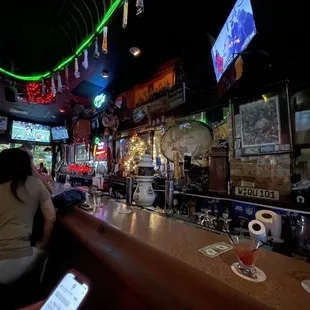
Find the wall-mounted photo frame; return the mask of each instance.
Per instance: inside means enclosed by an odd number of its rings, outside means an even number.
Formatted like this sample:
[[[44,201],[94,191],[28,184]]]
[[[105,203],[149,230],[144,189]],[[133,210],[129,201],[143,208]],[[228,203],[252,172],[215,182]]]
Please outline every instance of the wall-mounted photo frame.
[[[248,156],[288,152],[292,150],[292,133],[290,113],[290,108],[288,94],[288,87],[286,83],[282,84],[273,85],[261,90],[243,96],[234,100],[234,134],[235,138],[241,138],[241,156]]]
[[[76,162],[83,161],[89,161],[90,159],[90,157],[89,146],[87,151],[86,148],[85,144],[77,144],[75,147],[75,160]]]
[[[2,116],[0,116],[0,131],[7,131],[8,127],[8,117]]]
[[[296,146],[310,148],[310,84],[297,91],[292,95],[291,100],[291,106],[294,113],[292,117],[293,128],[294,136],[294,145]]]

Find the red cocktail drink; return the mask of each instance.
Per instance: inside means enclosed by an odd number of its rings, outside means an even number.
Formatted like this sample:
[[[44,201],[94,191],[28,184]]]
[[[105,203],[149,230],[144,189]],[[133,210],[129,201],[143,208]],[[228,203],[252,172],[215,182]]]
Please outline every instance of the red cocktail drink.
[[[253,243],[252,243],[250,239],[248,242],[243,242],[235,245],[234,248],[237,255],[239,259],[243,264],[247,266],[251,266],[255,264],[258,252],[258,251]]]
[[[251,278],[256,278],[256,269],[254,265],[257,259],[258,255],[260,251],[259,247],[262,245],[262,242],[258,240],[245,238],[242,236],[231,236],[231,242],[234,248],[236,254],[238,258],[239,262],[236,267],[239,273]]]

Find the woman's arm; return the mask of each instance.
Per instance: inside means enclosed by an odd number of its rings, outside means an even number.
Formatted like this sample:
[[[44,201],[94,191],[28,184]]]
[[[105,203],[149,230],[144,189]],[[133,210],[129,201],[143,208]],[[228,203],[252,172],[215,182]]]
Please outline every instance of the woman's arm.
[[[43,237],[42,241],[41,241],[37,243],[37,247],[41,249],[46,247],[47,244],[50,238],[56,218],[56,212],[53,204],[51,199],[49,199],[40,204],[40,206],[44,219],[44,226]]]

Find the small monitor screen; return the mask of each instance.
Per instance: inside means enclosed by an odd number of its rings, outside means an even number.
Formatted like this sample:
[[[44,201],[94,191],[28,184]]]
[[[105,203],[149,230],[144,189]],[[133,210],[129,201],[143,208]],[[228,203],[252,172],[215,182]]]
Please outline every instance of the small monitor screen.
[[[65,140],[69,138],[68,135],[68,131],[66,127],[64,126],[59,126],[57,127],[52,127],[51,132],[52,130],[52,138],[54,141],[61,140]]]
[[[34,142],[38,142],[49,143],[50,141],[50,126],[31,123],[20,121],[13,121],[11,138],[15,140],[27,141]]]
[[[216,76],[216,80],[219,81],[222,75],[230,64],[239,54],[245,50],[253,38],[256,34],[256,27],[253,15],[253,12],[250,0],[237,0],[237,1],[226,21],[211,51],[213,64]]]

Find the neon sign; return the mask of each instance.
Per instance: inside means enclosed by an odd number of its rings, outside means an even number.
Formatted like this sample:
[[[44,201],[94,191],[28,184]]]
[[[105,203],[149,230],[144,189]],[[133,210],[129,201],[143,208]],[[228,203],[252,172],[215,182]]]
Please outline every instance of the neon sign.
[[[94,106],[97,108],[101,108],[105,102],[106,98],[106,95],[104,94],[99,94],[101,95],[97,95],[94,100]]]

